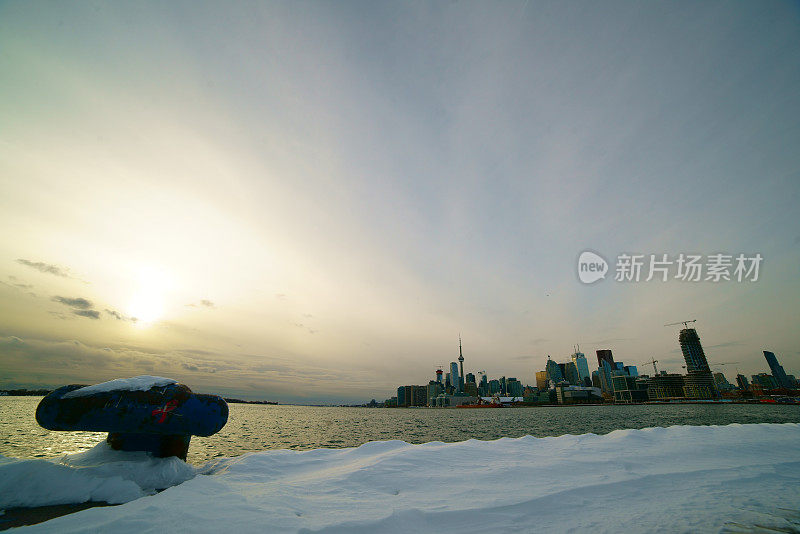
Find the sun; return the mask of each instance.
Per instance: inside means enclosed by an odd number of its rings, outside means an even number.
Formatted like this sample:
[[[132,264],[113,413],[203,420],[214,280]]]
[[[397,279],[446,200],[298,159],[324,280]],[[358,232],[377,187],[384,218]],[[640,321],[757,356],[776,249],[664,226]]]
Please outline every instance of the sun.
[[[141,293],[134,296],[129,308],[129,312],[130,316],[136,318],[136,322],[137,326],[142,326],[147,325],[157,320],[163,315],[164,309],[163,299],[157,295],[150,293]]]
[[[142,327],[153,323],[163,316],[165,309],[165,298],[169,288],[169,280],[163,271],[150,267],[142,269],[139,273],[136,292],[132,296],[128,308],[129,315],[136,319],[136,325]]]

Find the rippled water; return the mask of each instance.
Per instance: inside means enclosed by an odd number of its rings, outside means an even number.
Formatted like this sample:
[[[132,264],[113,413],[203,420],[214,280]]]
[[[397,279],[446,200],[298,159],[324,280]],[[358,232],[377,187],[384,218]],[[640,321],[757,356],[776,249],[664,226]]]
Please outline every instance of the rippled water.
[[[453,442],[472,438],[484,440],[532,435],[537,437],[589,433],[603,434],[618,429],[686,424],[697,425],[770,422],[800,422],[800,406],[774,405],[725,405],[721,404],[539,407],[504,409],[378,409],[231,404],[228,424],[217,434],[206,438],[193,436],[187,460],[196,464],[221,455],[226,457],[267,449],[305,449],[354,447],[369,441],[399,439],[412,443],[435,441]],[[62,454],[85,450],[105,439],[106,433],[48,431],[39,427],[33,416],[40,397],[0,397],[0,455],[19,458],[56,457]]]

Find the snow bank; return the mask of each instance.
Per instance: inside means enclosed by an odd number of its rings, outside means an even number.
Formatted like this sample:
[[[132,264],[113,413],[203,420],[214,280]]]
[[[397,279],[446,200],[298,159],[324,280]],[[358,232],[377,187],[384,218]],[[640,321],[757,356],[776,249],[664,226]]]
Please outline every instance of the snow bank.
[[[198,476],[158,494],[138,499],[118,507],[95,508],[25,528],[29,532],[163,532],[177,529],[195,532],[319,532],[332,533],[403,532],[489,532],[575,531],[752,532],[757,527],[800,530],[800,424],[761,424],[708,427],[680,426],[561,437],[508,439],[410,445],[400,441],[372,442],[357,448],[304,451],[274,450],[210,462],[198,470]],[[143,470],[164,468],[147,464]]]
[[[155,458],[144,452],[127,452],[111,450],[106,442],[101,442],[91,450],[54,460],[17,460],[0,457],[0,510],[7,508],[79,503],[90,501],[104,501],[114,504],[123,503],[153,494],[158,490],[182,483],[194,477],[196,473],[195,468],[176,458]]]
[[[176,381],[168,378],[145,375],[134,377],[117,379],[94,385],[88,386],[66,393],[63,398],[79,397],[96,393],[120,390],[129,391],[146,391],[155,386],[163,386],[176,383]]]

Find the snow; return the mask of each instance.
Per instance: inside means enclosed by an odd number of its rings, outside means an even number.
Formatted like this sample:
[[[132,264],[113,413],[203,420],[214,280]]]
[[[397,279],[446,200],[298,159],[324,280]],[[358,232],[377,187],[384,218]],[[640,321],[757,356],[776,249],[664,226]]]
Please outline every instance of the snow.
[[[615,431],[610,434],[509,439],[413,445],[400,441],[371,442],[356,448],[303,451],[274,450],[215,460],[197,468],[132,453],[114,453],[101,447],[45,469],[45,460],[14,461],[0,465],[0,495],[18,504],[35,504],[73,492],[75,497],[129,502],[121,506],[93,508],[22,529],[26,532],[160,532],[178,530],[205,532],[323,532],[327,533],[512,531],[687,532],[754,532],[761,528],[789,531],[800,530],[800,424],[737,424],[725,426],[685,426]],[[8,482],[8,467],[33,474],[30,481]],[[184,482],[152,496],[152,488]]]
[[[158,490],[182,483],[196,476],[196,469],[175,457],[167,458],[155,458],[144,452],[126,452],[112,450],[106,442],[101,442],[91,450],[54,460],[19,460],[0,457],[0,509],[61,504],[79,503],[89,501],[105,501],[113,504],[124,503],[154,493]]]
[[[167,385],[177,383],[175,380],[156,376],[143,375],[136,377],[117,379],[94,385],[88,386],[66,393],[62,398],[67,398],[84,396],[97,393],[121,390],[126,391],[146,391],[154,387]]]

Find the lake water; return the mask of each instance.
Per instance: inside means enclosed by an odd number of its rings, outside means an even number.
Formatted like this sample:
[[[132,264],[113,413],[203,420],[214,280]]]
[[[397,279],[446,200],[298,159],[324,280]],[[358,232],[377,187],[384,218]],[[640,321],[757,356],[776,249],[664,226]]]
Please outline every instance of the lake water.
[[[531,435],[539,437],[590,433],[603,434],[618,429],[679,425],[700,425],[768,422],[773,423],[800,422],[800,406],[784,405],[728,404],[625,405],[538,407],[499,409],[384,409],[231,404],[228,424],[217,434],[207,438],[193,437],[188,456],[189,463],[199,464],[216,457],[227,457],[268,449],[306,449],[355,447],[369,441],[400,439],[414,444],[434,441],[455,442],[472,438],[484,440]],[[40,397],[0,397],[0,454],[7,457],[26,458],[49,458],[89,449],[106,438],[106,433],[80,432],[54,432],[40,428],[33,417]]]

